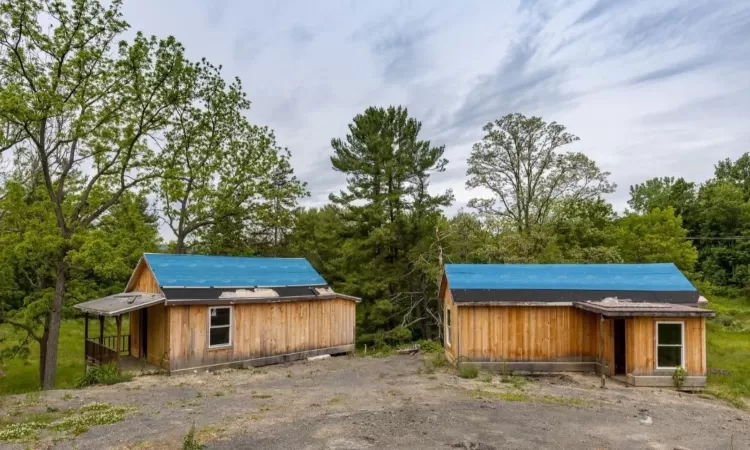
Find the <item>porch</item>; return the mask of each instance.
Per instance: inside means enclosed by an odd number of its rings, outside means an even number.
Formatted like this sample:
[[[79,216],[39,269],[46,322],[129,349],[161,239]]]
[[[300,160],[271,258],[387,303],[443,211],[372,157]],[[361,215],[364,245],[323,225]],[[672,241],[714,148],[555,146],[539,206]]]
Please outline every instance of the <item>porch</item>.
[[[164,301],[164,297],[159,294],[154,294],[133,292],[113,295],[75,305],[84,315],[84,357],[86,366],[110,364],[115,363],[120,371],[129,372],[159,371],[159,367],[148,362],[145,357],[145,353],[134,347],[140,342],[144,342],[142,337],[122,332],[122,319],[125,314],[130,314],[135,311],[139,311]],[[116,331],[114,335],[104,335],[106,317],[111,317],[115,319]],[[90,336],[89,320],[95,317],[99,322],[99,336]]]

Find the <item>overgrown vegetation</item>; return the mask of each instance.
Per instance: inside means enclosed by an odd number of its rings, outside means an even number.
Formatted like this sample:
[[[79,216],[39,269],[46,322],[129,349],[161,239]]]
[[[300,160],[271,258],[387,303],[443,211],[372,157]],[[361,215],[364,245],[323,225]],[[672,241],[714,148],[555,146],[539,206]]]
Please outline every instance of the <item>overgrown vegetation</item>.
[[[205,445],[199,443],[197,439],[196,432],[195,424],[193,423],[187,434],[185,436],[182,443],[182,450],[201,450],[205,448]]]
[[[518,402],[548,404],[563,405],[577,407],[582,407],[591,406],[595,404],[594,402],[577,397],[573,397],[546,395],[538,395],[525,392],[521,390],[515,389],[508,391],[492,392],[479,389],[475,389],[472,393],[472,398],[483,399],[495,398],[510,402]]]
[[[681,389],[683,386],[687,376],[687,372],[682,366],[678,366],[675,370],[672,376],[673,381],[676,388]]]
[[[104,365],[88,367],[83,376],[79,377],[76,381],[76,387],[84,387],[94,385],[108,385],[131,381],[133,377],[132,374],[125,373],[121,373],[116,363],[112,362]]]
[[[735,297],[731,298],[713,295],[710,299],[710,306],[717,311],[717,317],[707,322],[707,360],[709,371],[706,392],[739,408],[748,408],[748,399],[750,399],[750,331],[750,301],[745,297]]]
[[[478,365],[471,363],[460,363],[458,373],[461,378],[472,379],[476,378],[479,374],[480,370]]]

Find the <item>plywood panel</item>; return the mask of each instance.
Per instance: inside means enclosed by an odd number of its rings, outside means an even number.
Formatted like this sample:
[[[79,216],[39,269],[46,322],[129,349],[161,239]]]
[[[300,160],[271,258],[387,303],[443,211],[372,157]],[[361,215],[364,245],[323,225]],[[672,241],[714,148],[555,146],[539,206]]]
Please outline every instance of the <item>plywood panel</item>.
[[[705,358],[705,318],[671,318],[637,317],[626,320],[626,365],[628,373],[632,375],[653,375],[657,373],[656,362],[656,322],[663,321],[675,321],[684,323],[684,342],[685,368],[689,376],[704,376],[706,371]]]
[[[140,357],[140,349],[141,345],[140,338],[140,322],[141,310],[135,311],[129,313],[129,324],[130,346],[130,355],[136,357],[136,358]]]
[[[457,308],[459,312],[453,328],[460,328],[460,355],[476,361],[572,361],[599,360],[599,323],[598,316],[572,307],[562,306],[529,307],[519,306],[467,306],[462,305]],[[605,321],[605,358],[608,362],[613,356],[612,326],[611,321]]]
[[[162,304],[152,306],[147,309],[148,318],[147,341],[146,349],[147,353],[146,358],[148,362],[164,368],[168,368],[169,356],[169,330],[168,309]]]
[[[171,370],[175,370],[212,365],[338,346],[354,344],[355,303],[349,300],[336,299],[266,304],[242,304],[233,306],[232,347],[223,349],[208,349],[208,305],[172,306],[168,309],[172,329],[176,331],[171,338],[170,353]]]

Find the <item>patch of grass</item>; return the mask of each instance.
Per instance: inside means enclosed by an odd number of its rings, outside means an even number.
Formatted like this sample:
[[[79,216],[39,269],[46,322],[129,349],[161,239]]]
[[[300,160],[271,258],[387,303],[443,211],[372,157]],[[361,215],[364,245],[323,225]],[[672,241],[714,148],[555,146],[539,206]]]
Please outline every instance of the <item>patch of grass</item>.
[[[76,387],[83,387],[95,385],[109,385],[131,381],[133,377],[132,374],[120,372],[115,362],[97,366],[93,366],[88,368],[83,376],[79,377],[76,381]]]
[[[26,442],[36,440],[38,431],[43,430],[76,436],[87,431],[91,426],[115,423],[120,421],[133,409],[122,407],[117,407],[104,403],[91,403],[80,408],[61,411],[55,408],[47,408],[47,412],[37,412],[17,417],[15,423],[8,423],[0,427],[0,441],[13,442]],[[66,437],[58,435],[52,439],[61,439]]]
[[[329,399],[328,402],[329,405],[333,405],[342,403],[343,401],[342,397],[337,395]]]
[[[55,386],[59,389],[73,388],[77,379],[84,371],[84,323],[82,319],[63,321],[61,325],[58,353],[58,362],[56,382]],[[32,341],[28,358],[18,358],[5,361],[3,369],[5,376],[0,376],[0,394],[17,394],[39,390],[39,345]],[[23,339],[26,334],[7,324],[0,324],[0,351],[17,344]],[[105,335],[112,335],[116,333],[116,328],[114,320],[106,320],[105,325]],[[89,336],[99,336],[99,326],[98,321],[89,321]],[[127,314],[122,326],[125,331],[129,328]]]
[[[214,396],[219,397],[226,395],[223,393],[225,392],[219,391],[218,391],[214,393]]]
[[[575,397],[569,397],[549,395],[539,395],[531,394],[518,390],[513,390],[498,392],[490,392],[477,389],[471,393],[473,398],[482,399],[494,398],[509,402],[518,402],[544,404],[552,404],[576,407],[583,407],[595,405],[597,404],[591,401]]]
[[[199,443],[197,439],[196,434],[195,424],[193,424],[188,432],[183,439],[182,450],[200,450],[205,448],[204,444]]]
[[[63,400],[70,400],[76,398],[70,393],[65,393],[62,397]]]
[[[272,395],[268,394],[254,394],[253,393],[252,398],[257,399],[268,399],[272,398]]]
[[[492,373],[488,372],[485,372],[481,374],[480,380],[486,383],[490,383],[493,381],[493,377]]]
[[[91,403],[68,413],[65,417],[50,424],[50,430],[77,435],[84,433],[92,426],[97,425],[103,425],[117,423],[124,419],[127,414],[131,409],[123,407],[118,407],[105,403]]]
[[[469,363],[460,364],[459,373],[459,377],[467,379],[475,379],[479,374],[479,366],[475,364]]]
[[[426,355],[423,359],[423,365],[421,369],[421,373],[431,374],[435,372],[436,370],[445,368],[449,364],[443,352],[439,352],[437,353],[433,353]]]
[[[711,297],[709,307],[717,312],[717,317],[707,322],[707,362],[709,370],[707,387],[705,392],[738,408],[747,408],[750,397],[750,299],[744,298],[733,298]]]

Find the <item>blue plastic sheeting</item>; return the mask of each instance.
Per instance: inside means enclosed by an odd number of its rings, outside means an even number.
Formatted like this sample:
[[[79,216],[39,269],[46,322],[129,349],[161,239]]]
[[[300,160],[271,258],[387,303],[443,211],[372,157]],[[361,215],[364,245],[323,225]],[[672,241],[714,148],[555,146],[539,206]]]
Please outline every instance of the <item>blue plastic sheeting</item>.
[[[446,272],[451,289],[517,289],[558,290],[647,291],[695,291],[696,289],[672,263],[659,263],[657,264],[450,264],[446,265]]]
[[[160,286],[211,287],[251,287],[307,286],[327,285],[326,281],[319,275],[306,259],[298,258],[231,257],[226,256],[183,255],[147,253],[144,257],[155,275]]]

